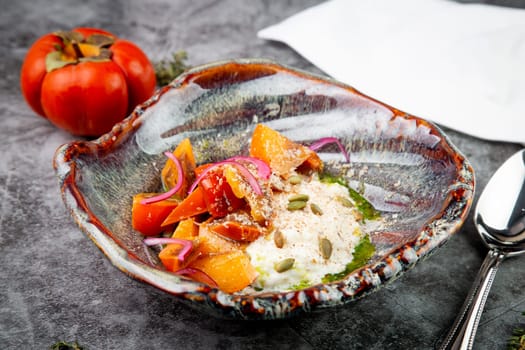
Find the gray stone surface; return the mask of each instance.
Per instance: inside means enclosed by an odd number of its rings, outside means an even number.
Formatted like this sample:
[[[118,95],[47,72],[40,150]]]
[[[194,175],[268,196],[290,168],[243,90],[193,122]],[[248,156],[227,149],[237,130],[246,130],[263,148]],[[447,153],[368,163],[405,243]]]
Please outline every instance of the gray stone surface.
[[[486,251],[478,238],[470,216],[461,232],[438,252],[392,284],[362,300],[341,308],[284,321],[268,322],[242,322],[218,320],[196,312],[161,291],[126,276],[114,267],[74,223],[62,203],[52,167],[52,156],[58,146],[74,138],[55,128],[28,108],[19,92],[19,70],[28,47],[38,36],[51,31],[79,26],[92,26],[104,28],[139,44],[154,61],[168,57],[171,52],[181,49],[188,51],[190,64],[195,65],[219,59],[242,57],[267,57],[292,66],[318,72],[315,68],[285,45],[256,39],[256,31],[314,4],[319,0],[258,1],[225,0],[217,1],[166,0],[24,1],[0,0],[0,129],[0,349],[46,349],[59,340],[77,341],[87,349],[258,349],[281,348],[310,349],[432,349],[451,324],[469,289]],[[525,258],[519,257],[505,261],[497,275],[482,318],[475,349],[503,349],[514,327],[525,322],[521,312],[525,310]],[[487,142],[447,130],[451,139],[471,161],[477,173],[478,187],[477,197],[491,175],[504,159],[519,149],[519,145]],[[523,1],[501,1],[512,6],[523,5]]]

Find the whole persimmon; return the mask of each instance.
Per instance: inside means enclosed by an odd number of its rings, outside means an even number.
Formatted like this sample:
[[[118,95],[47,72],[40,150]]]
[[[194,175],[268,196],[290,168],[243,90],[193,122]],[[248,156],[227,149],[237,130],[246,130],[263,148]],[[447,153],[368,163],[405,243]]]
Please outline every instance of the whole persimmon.
[[[121,39],[109,32],[94,28],[76,28],[68,32],[49,33],[41,37],[30,47],[21,69],[21,90],[29,106],[38,114],[46,118],[56,126],[78,136],[97,137],[111,130],[114,124],[125,118],[138,105],[153,95],[156,85],[155,68],[144,52],[132,42]]]

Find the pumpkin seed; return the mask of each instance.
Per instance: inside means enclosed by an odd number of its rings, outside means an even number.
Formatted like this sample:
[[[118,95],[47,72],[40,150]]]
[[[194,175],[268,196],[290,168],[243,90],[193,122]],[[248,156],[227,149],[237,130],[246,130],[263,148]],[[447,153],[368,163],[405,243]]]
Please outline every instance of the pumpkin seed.
[[[281,248],[284,246],[285,240],[284,236],[280,230],[276,230],[278,231],[275,231],[273,237],[275,245],[277,248]]]
[[[323,211],[322,210],[317,204],[313,203],[311,203],[310,206],[311,211],[316,215],[323,215]]]
[[[354,216],[357,221],[362,221],[364,219],[364,215],[359,211],[358,210],[354,210],[353,212]]]
[[[336,199],[345,207],[354,207],[354,203],[349,199],[346,197],[338,196]]]
[[[281,273],[290,270],[293,266],[295,262],[295,259],[293,258],[287,258],[285,259],[284,259],[274,265],[274,268],[276,272]]]
[[[298,201],[305,201],[305,202],[309,200],[309,196],[306,194],[297,194],[290,196],[288,200],[289,202]]]
[[[302,182],[302,178],[298,175],[293,175],[288,178],[288,182],[293,185],[300,184]]]
[[[322,255],[324,259],[329,259],[332,253],[332,245],[331,241],[324,237],[320,239],[319,243],[319,247],[321,254]]]
[[[287,210],[293,211],[294,210],[300,210],[306,207],[306,202],[304,201],[290,201],[287,206]]]

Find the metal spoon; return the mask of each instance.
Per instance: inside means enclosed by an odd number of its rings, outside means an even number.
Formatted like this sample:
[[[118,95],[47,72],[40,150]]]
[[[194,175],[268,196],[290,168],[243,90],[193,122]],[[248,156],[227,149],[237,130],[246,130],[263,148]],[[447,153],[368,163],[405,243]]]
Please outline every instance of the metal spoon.
[[[525,150],[521,150],[508,159],[495,173],[488,183],[478,201],[474,215],[474,222],[483,241],[490,249],[484,261],[460,312],[440,349],[472,349],[475,335],[484,306],[491,286],[500,263],[507,257],[514,256],[525,252]]]

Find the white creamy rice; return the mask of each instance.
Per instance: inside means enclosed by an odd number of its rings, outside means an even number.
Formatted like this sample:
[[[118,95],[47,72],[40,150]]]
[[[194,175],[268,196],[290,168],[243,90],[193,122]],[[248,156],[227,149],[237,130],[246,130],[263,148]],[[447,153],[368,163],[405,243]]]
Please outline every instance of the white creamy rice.
[[[355,247],[365,235],[360,228],[355,209],[343,201],[351,201],[347,188],[336,183],[322,183],[316,176],[310,181],[306,178],[299,184],[293,185],[287,190],[275,193],[272,199],[274,216],[272,221],[274,228],[272,233],[261,237],[249,245],[246,250],[251,259],[251,263],[260,274],[252,286],[257,289],[280,291],[294,289],[321,282],[323,277],[329,273],[338,273],[344,270],[347,264],[352,261]],[[287,210],[289,199],[293,194],[305,194],[309,196],[307,206],[300,210]],[[275,264],[289,258],[295,259],[292,269],[279,273],[275,269]],[[320,242],[322,238],[330,240],[332,248],[331,256],[325,260],[320,249]],[[281,232],[284,238],[284,245],[279,249],[274,242],[274,235],[277,230]],[[315,203],[322,211],[321,215],[313,213],[309,204]]]

